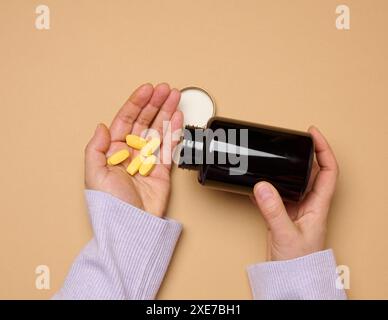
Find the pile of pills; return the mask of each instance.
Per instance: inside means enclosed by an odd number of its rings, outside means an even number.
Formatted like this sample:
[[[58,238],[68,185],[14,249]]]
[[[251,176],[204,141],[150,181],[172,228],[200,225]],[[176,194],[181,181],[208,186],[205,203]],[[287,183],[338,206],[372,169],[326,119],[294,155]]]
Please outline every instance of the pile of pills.
[[[159,138],[153,138],[149,141],[146,140],[138,136],[130,134],[126,136],[126,143],[131,147],[137,150],[140,150],[140,154],[133,158],[129,164],[126,170],[129,174],[133,176],[138,172],[143,176],[148,176],[151,172],[155,165],[157,160],[156,156],[152,154],[159,148],[161,142]],[[112,154],[107,160],[108,165],[114,166],[119,164],[129,158],[130,154],[129,150],[123,149]]]

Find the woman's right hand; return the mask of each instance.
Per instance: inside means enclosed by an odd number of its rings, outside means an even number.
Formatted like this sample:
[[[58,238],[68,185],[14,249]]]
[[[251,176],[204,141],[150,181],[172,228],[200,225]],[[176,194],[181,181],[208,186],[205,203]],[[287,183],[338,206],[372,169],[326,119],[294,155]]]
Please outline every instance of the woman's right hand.
[[[285,205],[276,189],[270,184],[266,182],[260,182],[255,185],[254,190],[254,195],[258,206],[268,226],[268,260],[287,260],[307,255],[324,249],[327,219],[330,207],[332,197],[334,193],[338,174],[338,167],[336,159],[327,141],[317,128],[313,127],[309,129],[314,141],[317,161],[319,166],[319,171],[313,184],[312,188],[300,203],[288,203]]]

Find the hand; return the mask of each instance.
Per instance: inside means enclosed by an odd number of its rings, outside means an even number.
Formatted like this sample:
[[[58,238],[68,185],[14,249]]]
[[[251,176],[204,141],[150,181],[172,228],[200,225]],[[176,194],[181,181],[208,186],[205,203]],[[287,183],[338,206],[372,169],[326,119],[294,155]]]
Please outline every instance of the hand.
[[[159,84],[155,88],[150,84],[144,84],[137,89],[119,111],[113,121],[109,130],[104,124],[99,124],[92,138],[85,149],[85,184],[87,188],[106,192],[134,206],[160,217],[164,214],[167,206],[170,189],[170,179],[171,161],[162,158],[163,163],[157,164],[149,176],[145,177],[138,174],[131,176],[126,172],[126,168],[133,157],[137,155],[139,151],[133,150],[124,142],[126,135],[131,134],[140,135],[150,129],[157,130],[162,140],[161,151],[165,145],[169,146],[169,156],[171,160],[171,154],[178,141],[163,141],[163,121],[170,121],[172,134],[183,127],[183,114],[177,108],[180,98],[180,91],[172,89],[166,84]],[[107,156],[121,149],[128,149],[131,153],[130,158],[118,166],[108,166],[106,160]],[[162,150],[160,154],[165,154]]]
[[[324,246],[326,230],[326,223],[331,201],[335,188],[338,172],[338,166],[334,155],[329,145],[321,133],[315,127],[311,127],[309,131],[312,135],[315,145],[316,156],[319,167],[319,171],[310,191],[300,203],[288,203],[284,204],[277,191],[272,185],[266,182],[261,182],[255,185],[254,194],[257,204],[268,226],[268,260],[286,260],[295,258],[319,251],[323,250]]]

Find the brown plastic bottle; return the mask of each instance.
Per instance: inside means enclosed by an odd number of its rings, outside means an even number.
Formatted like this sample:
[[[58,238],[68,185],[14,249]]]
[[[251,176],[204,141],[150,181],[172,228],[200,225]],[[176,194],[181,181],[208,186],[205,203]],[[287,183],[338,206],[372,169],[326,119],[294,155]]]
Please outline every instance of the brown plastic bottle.
[[[182,142],[179,167],[198,171],[198,180],[202,185],[238,193],[251,194],[256,183],[260,181],[267,181],[274,185],[284,200],[297,202],[303,198],[310,176],[314,154],[314,146],[312,136],[308,133],[219,117],[214,117],[209,120],[206,129],[186,125]]]

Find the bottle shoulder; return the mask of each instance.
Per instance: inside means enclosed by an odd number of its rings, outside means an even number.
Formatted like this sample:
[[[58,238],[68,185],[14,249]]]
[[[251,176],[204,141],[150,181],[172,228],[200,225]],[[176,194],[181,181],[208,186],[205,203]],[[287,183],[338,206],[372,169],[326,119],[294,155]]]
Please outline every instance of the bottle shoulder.
[[[228,128],[242,128],[249,129],[254,131],[259,130],[263,132],[274,132],[286,134],[296,135],[305,137],[309,140],[309,144],[313,145],[313,141],[312,137],[310,133],[305,131],[301,131],[262,124],[239,120],[223,117],[217,116],[213,116],[215,117],[210,118],[208,122],[206,127],[207,129]]]

